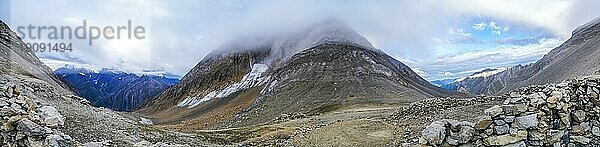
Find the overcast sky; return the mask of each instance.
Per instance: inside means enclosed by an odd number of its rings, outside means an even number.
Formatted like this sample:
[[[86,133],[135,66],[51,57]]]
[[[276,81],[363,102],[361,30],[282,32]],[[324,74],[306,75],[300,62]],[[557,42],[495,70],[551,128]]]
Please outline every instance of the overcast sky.
[[[307,25],[326,18],[336,18],[345,22],[367,38],[375,46],[408,65],[428,80],[432,80],[461,77],[486,68],[501,68],[534,62],[539,59],[546,53],[569,38],[573,29],[600,16],[600,1],[592,0],[554,1],[550,0],[528,1],[519,0],[485,1],[464,0],[442,1],[435,0],[379,1],[313,1],[309,0],[299,1],[251,0],[229,1],[222,0],[202,1],[183,0],[179,1],[125,0],[92,0],[88,1],[72,0],[0,0],[0,17],[13,28],[32,24],[38,26],[80,26],[85,19],[89,25],[102,26],[124,26],[130,19],[133,26],[143,26],[146,30],[146,39],[95,40],[93,45],[89,46],[87,40],[25,40],[29,42],[58,42],[73,43],[75,51],[66,53],[37,53],[41,58],[58,60],[101,67],[115,68],[132,72],[148,69],[162,69],[182,76],[187,72],[207,54],[225,41],[237,36]]]

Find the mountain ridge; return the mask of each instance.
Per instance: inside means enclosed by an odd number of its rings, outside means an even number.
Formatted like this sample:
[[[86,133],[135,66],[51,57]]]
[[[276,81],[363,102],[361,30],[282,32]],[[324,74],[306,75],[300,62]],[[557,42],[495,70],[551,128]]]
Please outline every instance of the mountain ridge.
[[[104,107],[119,111],[130,111],[136,108],[145,100],[155,96],[169,87],[176,84],[179,80],[169,78],[165,76],[141,75],[114,70],[104,68],[98,71],[84,68],[80,68],[72,66],[65,66],[55,70],[55,74],[59,76],[61,80],[65,82],[74,92],[90,101],[92,105],[99,107]]]
[[[566,80],[584,76],[600,74],[600,67],[598,66],[600,57],[600,21],[600,17],[579,27],[573,31],[573,36],[557,47],[553,49],[539,60],[532,64],[512,66],[505,71],[495,74],[483,79],[461,83],[458,85],[474,85],[471,87],[464,87],[464,91],[469,91],[475,94],[484,94],[495,95],[505,93],[521,87],[532,85],[558,83],[562,82]]]
[[[280,37],[282,41],[277,41],[266,47],[251,49],[242,49],[238,51],[226,50],[216,50],[206,57],[182,78],[181,82],[153,99],[146,102],[137,111],[161,124],[165,124],[168,129],[184,130],[211,127],[221,128],[259,124],[269,122],[274,118],[284,113],[297,113],[316,114],[330,105],[345,107],[353,105],[372,105],[405,104],[420,99],[435,97],[457,96],[461,94],[440,89],[430,84],[404,64],[379,50],[372,47],[370,42],[343,23],[333,20],[324,22],[324,26],[314,25],[310,28],[296,34],[290,34],[291,37]],[[251,81],[252,85],[241,88],[227,89],[245,84],[244,79],[252,77],[255,66],[267,66],[262,68],[258,77]],[[227,95],[216,99],[209,98],[214,94],[222,94]],[[219,119],[213,118],[220,115]],[[286,100],[280,98],[291,98]],[[231,106],[226,108],[220,106]]]

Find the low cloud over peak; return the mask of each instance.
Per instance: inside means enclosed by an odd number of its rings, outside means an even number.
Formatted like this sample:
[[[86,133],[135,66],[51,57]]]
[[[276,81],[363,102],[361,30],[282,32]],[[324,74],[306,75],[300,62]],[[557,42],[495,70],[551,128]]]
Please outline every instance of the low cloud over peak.
[[[9,2],[11,27],[29,24],[46,25],[72,25],[74,21],[85,19],[97,25],[117,25],[130,20],[146,27],[148,34],[146,39],[138,42],[130,41],[113,42],[100,40],[92,47],[78,46],[79,50],[68,55],[52,53],[37,54],[42,57],[68,60],[73,59],[101,67],[117,67],[133,71],[159,68],[178,74],[183,75],[212,50],[222,45],[227,41],[240,36],[268,34],[282,30],[289,30],[316,23],[329,18],[334,18],[343,21],[378,48],[415,68],[421,69],[428,79],[437,79],[449,74],[439,74],[442,67],[436,63],[427,63],[432,59],[443,59],[447,57],[458,62],[458,57],[467,57],[479,51],[488,53],[505,51],[509,48],[529,49],[535,56],[524,58],[512,58],[515,63],[523,63],[539,58],[538,51],[547,51],[549,39],[559,43],[570,36],[572,29],[600,15],[600,2],[580,0],[570,1],[527,1],[511,0],[473,1],[469,0],[449,1],[344,1],[340,0],[326,1],[309,0],[305,1],[279,1],[269,0],[247,1],[191,1],[173,2],[160,0],[148,1],[129,0],[121,1],[80,1],[58,0],[48,1],[22,0]],[[492,58],[479,61],[480,65],[495,67],[503,59]],[[29,10],[45,10],[48,6],[57,10],[44,12],[44,18],[35,17],[39,12]],[[466,71],[481,68],[467,63],[457,63],[467,68],[460,71]],[[550,34],[532,41],[526,39],[539,34]],[[446,71],[457,73],[452,66]],[[509,65],[514,63],[504,63],[501,65]]]

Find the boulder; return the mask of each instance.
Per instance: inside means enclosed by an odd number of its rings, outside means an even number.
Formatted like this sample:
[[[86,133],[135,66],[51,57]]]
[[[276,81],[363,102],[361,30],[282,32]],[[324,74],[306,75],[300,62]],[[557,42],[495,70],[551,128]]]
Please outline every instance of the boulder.
[[[441,145],[443,142],[446,136],[446,129],[445,127],[446,123],[442,121],[436,121],[427,126],[422,132],[422,137],[428,144],[435,145]]]
[[[470,123],[466,122],[462,122],[458,124],[459,128],[456,128],[460,131],[456,132],[450,132],[450,136],[445,138],[452,138],[450,139],[455,140],[460,144],[462,144],[470,142],[474,136],[475,130]],[[456,144],[451,144],[454,145],[458,145]]]
[[[45,125],[49,127],[56,127],[64,125],[64,118],[54,107],[48,106],[44,106],[40,108],[39,107],[40,115],[42,118]]]
[[[17,125],[16,129],[20,131],[23,131],[25,135],[30,136],[44,136],[47,132],[51,134],[51,130],[44,128],[28,119],[21,119],[21,120],[17,122]]]

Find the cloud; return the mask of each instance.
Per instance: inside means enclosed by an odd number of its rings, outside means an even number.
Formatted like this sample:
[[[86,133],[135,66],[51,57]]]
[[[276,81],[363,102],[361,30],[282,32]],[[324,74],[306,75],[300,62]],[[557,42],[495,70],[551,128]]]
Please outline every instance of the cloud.
[[[474,24],[472,26],[473,29],[481,31],[482,30],[486,29],[487,25],[486,23],[482,22]]]
[[[20,0],[11,2],[11,21],[26,24],[53,25],[71,24],[79,20],[86,19],[100,25],[119,25],[130,19],[148,28],[148,39],[139,41],[128,40],[116,41],[101,40],[97,42],[98,46],[88,47],[77,41],[70,40],[79,48],[77,52],[62,54],[37,54],[43,57],[69,60],[76,59],[82,62],[99,66],[118,67],[133,71],[151,68],[163,68],[171,72],[183,75],[211,51],[219,46],[225,41],[241,36],[256,34],[271,33],[313,23],[328,18],[334,17],[346,22],[380,49],[399,58],[420,62],[446,55],[436,54],[442,50],[439,46],[440,41],[447,43],[471,43],[479,40],[467,31],[449,33],[448,30],[485,27],[467,24],[467,28],[460,26],[476,18],[490,18],[504,25],[488,23],[485,28],[495,27],[498,34],[511,30],[510,26],[525,26],[532,29],[541,28],[550,32],[563,40],[569,37],[571,30],[600,14],[600,2],[583,0],[569,1],[536,0],[532,1],[510,0],[473,1],[469,0],[447,1],[427,0],[415,2],[406,0],[396,1],[345,1],[341,0],[323,1],[314,0],[298,1],[282,1],[268,0],[246,1],[229,0],[217,1],[187,1],[175,2],[160,0],[133,0],[87,1],[55,0],[51,1]],[[439,67],[433,67],[425,65],[412,66],[417,67],[434,76]],[[53,11],[44,11],[42,15],[39,10],[46,10],[53,7]]]
[[[525,64],[534,62],[541,58],[545,54],[563,42],[554,38],[543,38],[537,43],[525,45],[512,45],[500,46],[490,49],[469,51],[453,55],[440,56],[432,60],[423,60],[420,62],[416,62],[410,63],[411,67],[420,67],[427,73],[435,73],[425,76],[426,79],[433,80],[452,78],[457,78],[469,75],[474,72],[489,68],[500,68],[511,67],[518,64]]]
[[[546,39],[552,38],[556,38],[555,36],[547,34],[542,34],[544,35],[539,35],[531,37],[526,38],[508,37],[496,39],[495,43],[497,44],[504,45],[517,45],[521,46],[538,43],[543,40]]]
[[[490,30],[493,34],[499,35],[506,32],[510,30],[510,27],[507,26],[503,27],[498,24],[495,22],[491,21],[490,23],[489,21],[489,25],[487,25]]]
[[[466,32],[462,29],[451,29],[448,31],[449,35],[448,37],[445,37],[445,41],[443,38],[436,38],[436,41],[439,43],[450,44],[466,44],[479,43],[483,43],[483,41],[479,40],[474,37],[472,33]]]

